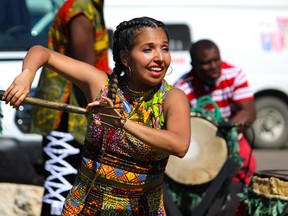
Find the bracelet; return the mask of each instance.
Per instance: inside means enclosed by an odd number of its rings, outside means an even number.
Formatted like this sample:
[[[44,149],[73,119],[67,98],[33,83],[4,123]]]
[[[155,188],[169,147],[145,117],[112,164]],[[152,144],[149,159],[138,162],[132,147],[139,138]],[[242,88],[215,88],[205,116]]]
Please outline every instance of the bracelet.
[[[123,128],[125,124],[127,121],[127,117],[125,118],[121,118],[120,123],[120,128]]]

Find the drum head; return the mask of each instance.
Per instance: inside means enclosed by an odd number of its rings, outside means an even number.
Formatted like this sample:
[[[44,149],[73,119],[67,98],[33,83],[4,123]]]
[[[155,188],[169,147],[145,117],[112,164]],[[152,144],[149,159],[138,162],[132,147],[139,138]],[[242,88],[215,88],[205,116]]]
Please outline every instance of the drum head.
[[[216,126],[205,118],[201,117],[191,116],[191,139],[190,146],[184,158],[179,158],[171,155],[169,158],[165,173],[174,181],[183,184],[190,185],[194,185],[203,184],[208,182],[215,178],[226,161],[228,156],[228,152],[226,143],[225,139],[216,135],[218,130]]]

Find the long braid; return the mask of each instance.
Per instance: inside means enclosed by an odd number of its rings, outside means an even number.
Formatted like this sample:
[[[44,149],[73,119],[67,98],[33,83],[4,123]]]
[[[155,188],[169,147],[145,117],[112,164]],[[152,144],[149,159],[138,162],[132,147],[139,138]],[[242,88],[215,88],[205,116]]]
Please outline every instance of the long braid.
[[[167,28],[166,30],[164,23],[149,17],[141,17],[139,18],[135,18],[129,21],[124,21],[119,24],[116,29],[113,35],[113,50],[112,48],[113,59],[115,63],[115,66],[111,75],[110,80],[109,91],[108,96],[114,103],[116,95],[120,76],[121,72],[127,72],[125,67],[122,62],[120,58],[120,51],[124,51],[128,53],[131,51],[133,47],[140,30],[147,27],[152,28],[162,28],[165,32],[168,38]]]

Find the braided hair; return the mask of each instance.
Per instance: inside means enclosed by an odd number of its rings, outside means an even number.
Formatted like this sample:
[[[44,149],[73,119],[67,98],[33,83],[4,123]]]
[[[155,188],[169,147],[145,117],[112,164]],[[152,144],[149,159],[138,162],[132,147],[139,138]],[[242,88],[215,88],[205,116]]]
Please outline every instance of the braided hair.
[[[167,36],[169,41],[167,30],[164,23],[149,17],[138,17],[140,18],[135,18],[128,21],[124,21],[119,24],[116,29],[113,35],[113,50],[112,48],[113,59],[115,63],[115,66],[111,75],[110,80],[109,91],[108,96],[114,103],[118,86],[118,80],[122,72],[127,70],[126,69],[122,62],[120,58],[120,51],[130,52],[135,44],[135,41],[140,32],[144,28],[159,28],[163,29]]]

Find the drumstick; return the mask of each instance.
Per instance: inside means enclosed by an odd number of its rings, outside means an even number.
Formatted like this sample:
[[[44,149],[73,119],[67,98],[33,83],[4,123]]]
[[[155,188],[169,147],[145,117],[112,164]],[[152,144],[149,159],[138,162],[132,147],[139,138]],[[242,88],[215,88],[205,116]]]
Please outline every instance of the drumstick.
[[[54,102],[46,100],[33,97],[27,96],[23,102],[25,104],[35,105],[38,106],[46,108],[54,109],[59,110],[65,112],[69,112],[81,114],[88,114],[87,110],[84,108],[71,105],[63,103],[58,102]],[[112,109],[124,109],[120,107],[108,106],[107,107],[107,103],[101,103],[100,101],[100,104],[101,108]],[[115,116],[103,113],[97,112],[95,112],[101,116],[104,116],[117,119],[123,119],[119,116]],[[101,123],[111,127],[117,127],[109,123],[102,120],[99,120]],[[0,90],[0,99],[2,100],[3,95],[5,92],[4,90]]]
[[[35,105],[38,106],[46,108],[54,109],[59,110],[65,112],[69,112],[81,114],[87,114],[87,110],[84,108],[71,105],[63,103],[58,102],[54,102],[46,100],[33,97],[27,96],[23,102],[25,104]],[[5,92],[4,90],[0,90],[0,99],[2,100],[3,95]]]

